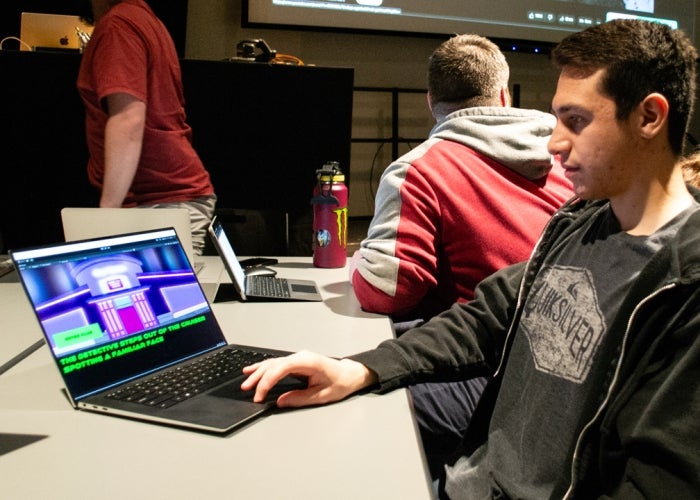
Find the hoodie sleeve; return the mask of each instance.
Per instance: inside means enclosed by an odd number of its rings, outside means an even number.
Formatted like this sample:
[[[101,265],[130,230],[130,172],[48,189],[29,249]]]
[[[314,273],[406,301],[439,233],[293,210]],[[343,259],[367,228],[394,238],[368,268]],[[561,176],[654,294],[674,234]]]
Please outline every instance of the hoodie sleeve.
[[[516,308],[517,295],[525,264],[521,263],[505,268],[486,279],[476,288],[476,298],[468,303],[459,303],[420,327],[409,330],[397,339],[386,341],[373,350],[348,357],[362,363],[377,374],[379,386],[375,389],[382,394],[403,386],[422,382],[458,380],[465,377],[492,374],[495,370],[502,354],[506,336]]]
[[[604,488],[612,493],[604,498],[628,499],[633,498],[697,498],[700,491],[700,440],[700,391],[698,383],[700,378],[700,308],[696,294],[692,300],[664,298],[675,307],[657,307],[660,313],[644,319],[647,331],[656,334],[643,337],[652,339],[648,342],[637,342],[637,349],[643,352],[641,358],[635,355],[629,368],[634,374],[621,377],[625,382],[601,425],[600,435],[589,436],[594,440],[600,439],[599,455],[605,459],[604,467],[588,473],[603,472]],[[693,305],[681,314],[667,310],[680,311],[683,303]],[[594,479],[582,476],[582,484],[596,484]]]
[[[351,279],[355,293],[362,307],[367,311],[393,315],[398,315],[414,310],[429,290],[436,286],[437,266],[437,236],[440,224],[439,201],[429,181],[421,176],[408,162],[395,162],[384,172],[376,197],[375,215],[359,251],[360,257]]]

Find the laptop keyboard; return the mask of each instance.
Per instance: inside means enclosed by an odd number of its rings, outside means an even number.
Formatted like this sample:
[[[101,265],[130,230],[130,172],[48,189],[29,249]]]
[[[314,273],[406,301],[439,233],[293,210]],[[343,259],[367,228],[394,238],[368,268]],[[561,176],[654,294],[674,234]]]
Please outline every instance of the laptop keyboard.
[[[139,403],[153,407],[167,408],[190,398],[237,376],[242,374],[243,367],[274,356],[270,354],[252,351],[246,351],[232,348],[217,351],[194,362],[183,366],[177,366],[109,393],[107,397],[114,399]]]
[[[290,296],[288,283],[286,279],[267,276],[248,276],[246,279],[246,293],[252,296],[260,296],[278,298],[289,298]]]

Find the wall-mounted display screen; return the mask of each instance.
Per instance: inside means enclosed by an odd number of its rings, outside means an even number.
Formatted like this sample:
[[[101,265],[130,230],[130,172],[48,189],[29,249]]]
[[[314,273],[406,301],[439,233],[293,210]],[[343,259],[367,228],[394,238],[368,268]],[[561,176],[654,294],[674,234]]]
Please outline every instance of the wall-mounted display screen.
[[[276,25],[283,27],[304,27],[321,29],[350,30],[445,35],[468,32],[474,32],[493,38],[556,43],[568,34],[617,17],[640,17],[666,23],[694,37],[695,0],[437,0],[257,0],[244,2],[244,20],[249,26]]]

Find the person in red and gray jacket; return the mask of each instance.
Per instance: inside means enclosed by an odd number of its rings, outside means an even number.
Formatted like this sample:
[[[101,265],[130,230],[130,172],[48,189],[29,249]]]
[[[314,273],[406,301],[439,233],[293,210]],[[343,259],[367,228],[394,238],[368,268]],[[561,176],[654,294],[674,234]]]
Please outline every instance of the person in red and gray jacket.
[[[367,311],[388,314],[397,322],[428,319],[455,303],[472,300],[476,283],[500,268],[528,258],[547,220],[573,193],[559,163],[550,156],[546,146],[556,120],[550,113],[511,107],[508,88],[509,68],[505,57],[494,43],[478,35],[466,34],[451,38],[438,47],[430,57],[428,75],[428,102],[436,122],[428,140],[391,164],[384,172],[378,188],[374,216],[365,239],[351,261],[351,281],[362,308]]]
[[[527,259],[547,221],[574,192],[560,164],[546,149],[555,123],[553,115],[538,111],[511,107],[508,88],[509,68],[503,53],[490,40],[474,34],[463,34],[445,41],[431,54],[428,72],[428,103],[436,122],[429,139],[390,165],[383,174],[377,193],[375,213],[366,237],[351,261],[350,278],[356,295],[364,310],[391,315],[397,336],[457,303],[465,303],[474,298],[474,289],[480,281],[501,268]],[[487,379],[479,377],[451,383],[421,384],[411,387],[416,416],[428,462],[433,474],[437,474],[468,425],[471,414],[482,393]]]

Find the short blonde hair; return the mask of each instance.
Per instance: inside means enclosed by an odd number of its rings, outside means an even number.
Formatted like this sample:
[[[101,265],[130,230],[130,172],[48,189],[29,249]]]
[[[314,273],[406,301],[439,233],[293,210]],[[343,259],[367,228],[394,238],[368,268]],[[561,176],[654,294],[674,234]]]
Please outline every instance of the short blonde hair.
[[[432,104],[443,103],[466,107],[492,105],[499,102],[501,90],[508,87],[509,67],[504,55],[495,43],[481,36],[473,34],[461,34],[453,37],[442,43],[430,56],[428,71],[428,88]]]

